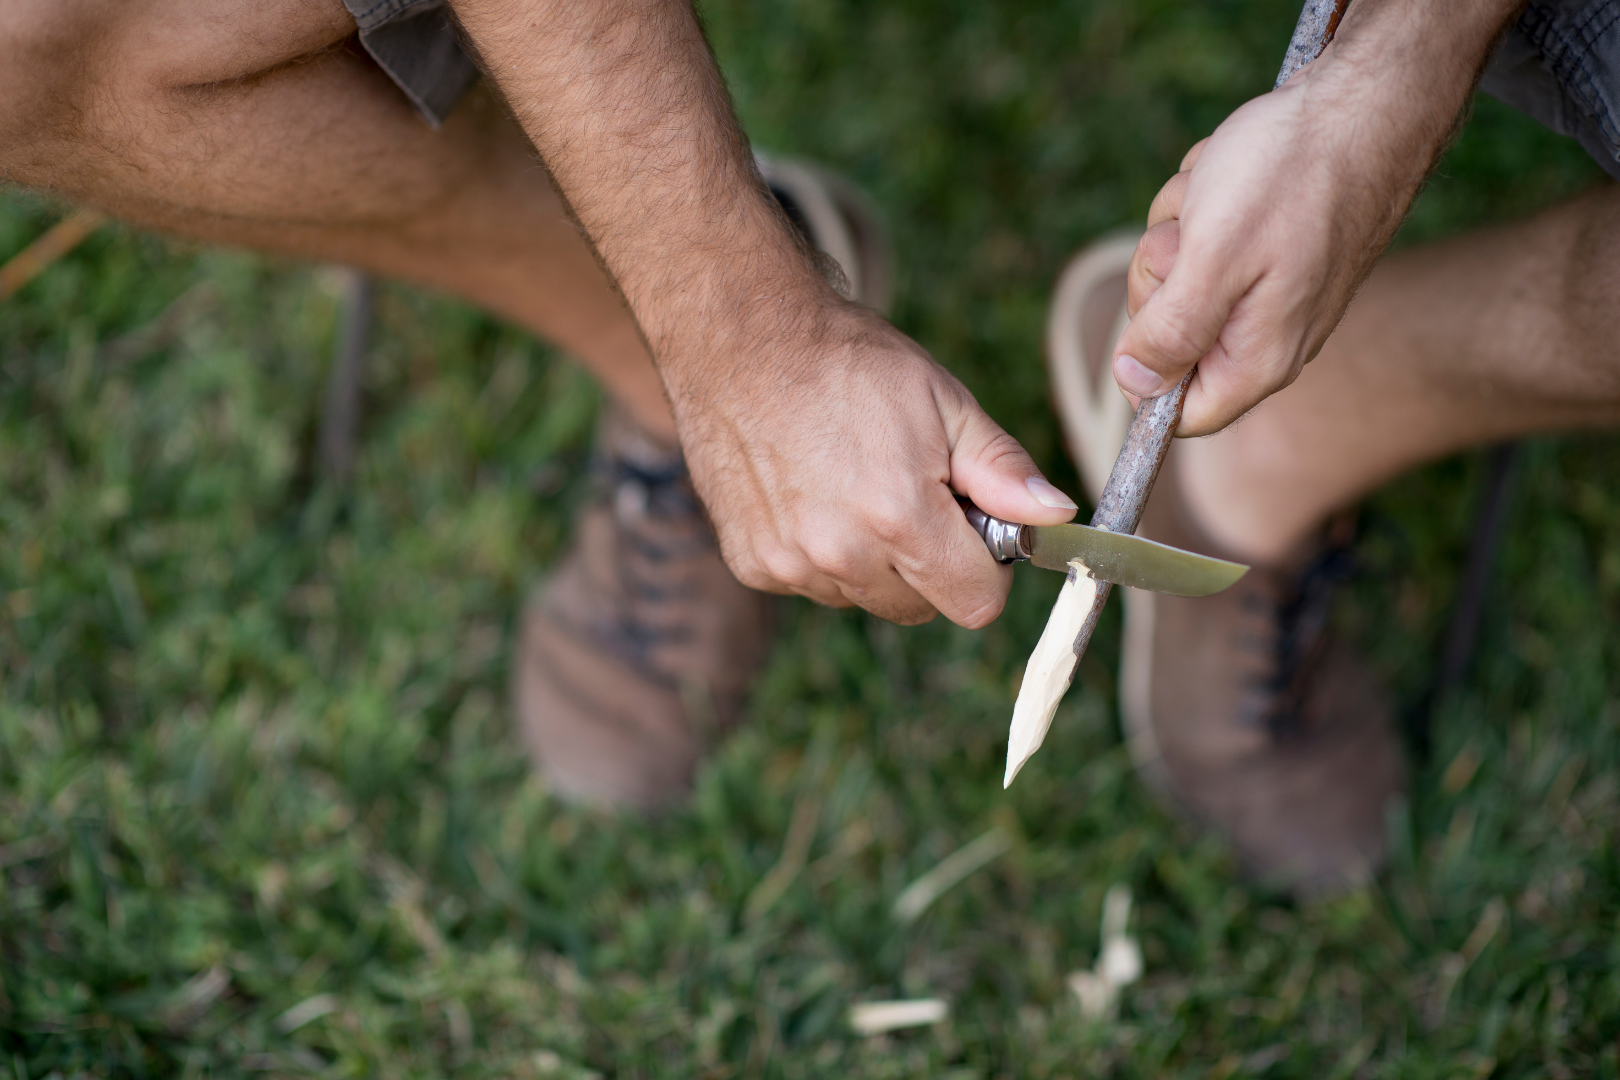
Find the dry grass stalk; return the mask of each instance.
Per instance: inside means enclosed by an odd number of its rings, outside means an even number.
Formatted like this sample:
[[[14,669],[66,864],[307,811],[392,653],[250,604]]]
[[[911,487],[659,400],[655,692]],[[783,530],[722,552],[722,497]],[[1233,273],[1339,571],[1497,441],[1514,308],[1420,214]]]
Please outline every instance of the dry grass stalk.
[[[904,889],[895,901],[892,911],[895,919],[903,925],[912,923],[942,894],[1009,849],[1012,841],[1002,829],[992,829],[950,855]]]
[[[70,213],[2,266],[0,266],[0,299],[6,299],[15,293],[51,264],[74,248],[106,220],[105,215],[95,210],[83,208]]]

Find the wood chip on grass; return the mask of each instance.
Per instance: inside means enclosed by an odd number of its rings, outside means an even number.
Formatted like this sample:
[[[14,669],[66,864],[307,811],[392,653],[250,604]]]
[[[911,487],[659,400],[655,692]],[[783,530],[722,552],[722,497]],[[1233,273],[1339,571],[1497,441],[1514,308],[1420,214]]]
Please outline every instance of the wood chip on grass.
[[[1127,885],[1115,884],[1105,895],[1101,929],[1101,945],[1096,963],[1091,969],[1073,972],[1068,976],[1068,984],[1078,1000],[1082,1015],[1089,1019],[1111,1018],[1116,1014],[1121,990],[1138,979],[1143,971],[1143,958],[1139,943],[1127,930],[1133,894]]]
[[[896,1000],[859,1003],[851,1007],[849,1014],[850,1027],[860,1035],[871,1036],[908,1028],[933,1025],[946,1019],[949,1013],[948,1004],[940,998]]]

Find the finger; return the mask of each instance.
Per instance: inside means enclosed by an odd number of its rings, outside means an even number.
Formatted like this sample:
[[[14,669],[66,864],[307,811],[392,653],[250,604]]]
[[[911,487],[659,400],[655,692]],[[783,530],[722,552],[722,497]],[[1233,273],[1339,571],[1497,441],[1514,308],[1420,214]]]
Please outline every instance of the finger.
[[[969,498],[989,515],[1027,524],[1057,524],[1070,520],[1078,509],[1073,501],[1045,480],[1026,451],[979,407],[967,391],[955,382],[946,388],[940,404],[949,439],[951,489]],[[1000,614],[1012,579],[1007,569],[996,563],[947,490],[940,490],[925,543],[896,551],[895,566],[902,577],[952,621],[971,628],[983,626]]]
[[[1127,274],[1127,311],[1132,317],[1160,287],[1168,276],[1174,264],[1180,241],[1180,222],[1173,220],[1167,220],[1148,229],[1139,240]]]
[[[1207,136],[1198,141],[1192,146],[1184,157],[1179,167],[1181,172],[1191,172],[1211,137]]]
[[[996,563],[952,499],[949,507],[942,508],[940,519],[949,530],[944,543],[936,546],[932,554],[919,562],[910,561],[898,554],[896,572],[935,609],[953,622],[968,629],[979,629],[991,623],[1003,611],[1012,581],[1012,566]],[[960,526],[954,524],[951,513],[962,520]]]
[[[1186,399],[1179,435],[1188,436],[1211,434],[1233,422],[1271,395],[1293,382],[1311,353],[1310,344],[1289,329],[1305,319],[1292,317],[1304,299],[1262,282],[1235,306],[1216,344],[1200,361]]]
[[[805,543],[809,562],[833,580],[848,600],[885,619],[904,624],[924,623],[940,612],[963,625],[981,626],[1000,612],[1009,584],[946,484],[924,477],[913,487],[867,498],[863,526],[839,531],[836,535],[816,534]]]
[[[1143,397],[1157,396],[1176,384],[1199,359],[1214,346],[1233,306],[1247,290],[1243,280],[1206,256],[1201,258],[1178,244],[1173,266],[1160,287],[1149,296],[1128,324],[1116,346],[1112,373],[1123,391]]]
[[[832,527],[800,528],[802,547],[797,556],[808,572],[795,582],[795,590],[836,607],[859,606],[884,619],[905,625],[925,623],[938,614],[934,605],[924,597],[894,568],[891,549],[929,531],[927,497],[888,496],[871,496],[861,501],[862,513]]]
[[[938,490],[939,496],[921,531],[903,544],[896,545],[891,554],[894,570],[910,589],[953,622],[971,629],[983,627],[1000,615],[1011,585],[1011,568],[996,562],[948,489],[941,485]]]
[[[900,625],[920,625],[931,621],[938,613],[938,609],[920,594],[904,576],[891,565],[884,570],[884,580],[879,588],[873,590],[844,585],[843,590],[847,603],[857,604],[875,616]]]
[[[1071,519],[1079,508],[1073,500],[1045,479],[1024,448],[989,417],[963,388],[951,403],[953,415],[946,417],[950,441],[950,487],[966,496],[988,514],[1014,522],[1038,525],[1060,524]]]
[[[1180,222],[1175,220],[1167,220],[1147,230],[1139,241],[1127,274],[1127,315],[1133,317],[1153,294],[1157,292],[1172,269],[1179,248],[1180,234]],[[1140,406],[1141,395],[1129,392],[1120,387],[1133,410]]]
[[[771,540],[754,539],[741,545],[731,544],[731,529],[718,528],[722,558],[727,567],[740,583],[754,590],[782,595],[800,595],[827,606],[841,608],[853,606],[854,602],[845,596],[838,584],[812,566],[810,560],[790,546]]]
[[[1192,172],[1183,170],[1171,178],[1159,191],[1150,207],[1147,223],[1149,229],[1165,221],[1177,219],[1181,216],[1181,208]]]

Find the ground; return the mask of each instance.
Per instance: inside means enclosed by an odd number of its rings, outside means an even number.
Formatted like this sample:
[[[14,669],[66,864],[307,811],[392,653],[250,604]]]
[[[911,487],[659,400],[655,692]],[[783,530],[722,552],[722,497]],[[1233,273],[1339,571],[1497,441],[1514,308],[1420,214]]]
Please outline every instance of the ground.
[[[1602,434],[1536,439],[1526,446],[1474,666],[1437,708],[1389,873],[1365,893],[1299,906],[1246,887],[1219,843],[1193,836],[1157,808],[1130,772],[1114,714],[1117,611],[1106,620],[1042,751],[1008,794],[999,782],[1014,681],[1057,587],[1056,575],[1022,571],[1005,617],[977,634],[938,624],[913,630],[786,601],[781,639],[745,727],[704,770],[690,808],[652,823],[564,808],[528,778],[503,705],[515,611],[563,547],[598,398],[566,359],[461,305],[393,284],[383,287],[359,473],[348,494],[314,482],[311,444],[337,309],[333,272],[186,246],[110,225],[0,309],[0,1071],[16,1076],[947,1076],[1616,1076],[1620,1016],[1620,486],[1620,440]],[[1294,16],[1293,2],[713,0],[703,8],[747,127],[759,145],[836,164],[870,189],[892,222],[902,267],[897,322],[937,354],[1072,492],[1038,357],[1044,298],[1061,261],[1090,237],[1137,220],[1184,150],[1239,101],[1268,87]],[[1357,578],[1337,614],[1415,712],[1431,682],[1485,468],[1474,454],[1406,477],[1366,505]],[[1403,244],[1522,214],[1598,180],[1577,147],[1484,100],[1400,239]],[[1128,884],[1147,968],[1112,1021],[1082,1021],[1064,977],[1094,961],[1104,891]],[[1011,846],[905,927],[890,912],[905,884],[992,828]],[[945,998],[952,1013],[939,1027],[862,1040],[844,1022],[850,1003],[910,995]],[[0,259],[43,231],[62,207],[15,190],[0,194]],[[138,334],[181,296],[180,315]]]

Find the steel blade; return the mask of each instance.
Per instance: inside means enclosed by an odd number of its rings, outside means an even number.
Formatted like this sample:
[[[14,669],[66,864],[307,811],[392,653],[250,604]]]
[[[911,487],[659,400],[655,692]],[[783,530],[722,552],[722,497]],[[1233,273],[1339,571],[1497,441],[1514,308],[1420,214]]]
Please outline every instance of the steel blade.
[[[1246,565],[1205,556],[1139,537],[1080,525],[1069,524],[1056,526],[1025,526],[1031,549],[1031,562],[1043,568],[1066,572],[1069,560],[1077,558],[1090,569],[1094,578],[1120,585],[1180,596],[1196,597],[1216,593],[1236,582],[1250,568]]]

